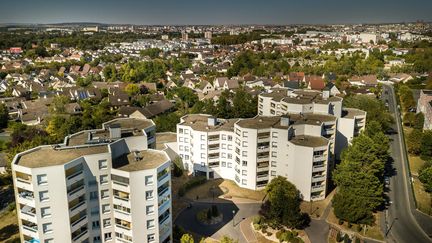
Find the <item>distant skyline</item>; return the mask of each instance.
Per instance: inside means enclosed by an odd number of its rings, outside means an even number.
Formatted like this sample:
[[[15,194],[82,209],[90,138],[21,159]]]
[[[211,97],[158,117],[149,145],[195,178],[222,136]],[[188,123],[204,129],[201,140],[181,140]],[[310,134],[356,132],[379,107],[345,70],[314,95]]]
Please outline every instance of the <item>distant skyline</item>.
[[[264,1],[252,0],[219,0],[215,1],[197,0],[162,0],[156,1],[138,0],[81,0],[69,1],[47,0],[1,0],[0,17],[0,23],[37,23],[92,22],[112,24],[174,25],[201,24],[205,25],[220,24],[334,24],[411,22],[419,20],[432,21],[432,0],[364,0],[360,1],[338,0],[268,0]]]

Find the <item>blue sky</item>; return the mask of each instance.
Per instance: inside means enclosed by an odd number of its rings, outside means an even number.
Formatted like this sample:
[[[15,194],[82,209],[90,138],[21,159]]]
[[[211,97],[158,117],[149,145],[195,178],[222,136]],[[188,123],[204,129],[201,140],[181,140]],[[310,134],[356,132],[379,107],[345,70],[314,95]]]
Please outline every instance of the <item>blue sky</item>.
[[[354,23],[406,22],[419,20],[432,21],[432,0],[359,0],[355,1],[347,0],[217,0],[125,0],[70,0],[66,1],[60,0],[0,0],[0,23],[48,23],[71,22],[91,22],[129,24],[245,24],[301,24]]]

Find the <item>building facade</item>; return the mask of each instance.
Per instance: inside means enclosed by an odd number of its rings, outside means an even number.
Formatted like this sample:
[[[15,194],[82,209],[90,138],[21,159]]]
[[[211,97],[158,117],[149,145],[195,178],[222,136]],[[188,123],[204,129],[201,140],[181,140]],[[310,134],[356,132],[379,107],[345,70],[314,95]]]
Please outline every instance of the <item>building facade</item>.
[[[417,113],[422,112],[424,116],[424,124],[423,129],[428,130],[432,130],[432,90],[421,90],[419,100],[418,98],[417,107]]]
[[[222,178],[232,180],[241,187],[256,190],[263,189],[269,181],[277,176],[284,176],[299,189],[304,200],[308,201],[324,199],[327,193],[327,183],[335,161],[344,147],[348,146],[351,139],[364,129],[366,113],[355,109],[342,109],[342,98],[336,97],[326,97],[323,93],[312,91],[298,91],[293,93],[287,90],[278,90],[273,92],[259,96],[259,115],[253,118],[243,119],[219,119],[203,114],[193,114],[182,117],[180,122],[177,126],[177,151],[183,162],[185,169],[192,172],[196,175],[203,175],[210,179],[215,178]],[[295,93],[299,98],[289,97]]]
[[[66,137],[63,144],[40,146],[18,154],[14,158],[12,168],[20,234],[22,242],[72,242],[171,242],[171,200],[170,159],[165,152],[152,149],[155,145],[155,126],[152,121],[129,118],[119,118],[104,124],[102,129],[83,131]]]

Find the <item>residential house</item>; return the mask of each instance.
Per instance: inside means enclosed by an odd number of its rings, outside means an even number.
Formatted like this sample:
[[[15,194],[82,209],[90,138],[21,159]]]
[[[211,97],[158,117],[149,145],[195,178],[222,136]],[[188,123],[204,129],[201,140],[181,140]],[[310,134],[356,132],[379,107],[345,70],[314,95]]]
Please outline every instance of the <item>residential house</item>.
[[[375,87],[378,83],[378,81],[376,75],[365,75],[363,76],[354,76],[349,79],[348,80],[349,83],[354,86],[358,86]]]
[[[422,112],[424,116],[424,124],[423,129],[428,130],[432,130],[432,90],[422,90],[421,89],[419,98],[417,104],[417,113]]]

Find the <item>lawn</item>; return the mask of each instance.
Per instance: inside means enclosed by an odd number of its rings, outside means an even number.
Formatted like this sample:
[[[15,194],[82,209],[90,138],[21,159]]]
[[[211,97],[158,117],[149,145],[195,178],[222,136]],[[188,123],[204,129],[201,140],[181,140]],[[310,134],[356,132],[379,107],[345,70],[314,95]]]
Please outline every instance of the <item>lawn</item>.
[[[409,168],[413,178],[413,186],[414,194],[417,205],[418,210],[419,210],[424,213],[430,215],[432,215],[432,203],[431,195],[425,191],[422,184],[418,179],[418,173],[420,169],[421,169],[425,162],[419,156],[411,155],[413,154],[408,154],[409,164]],[[413,129],[405,127],[404,127],[404,131],[406,135],[407,134]]]
[[[16,212],[15,210],[13,211],[6,211],[0,215],[0,243],[12,242],[14,239],[19,238],[19,231]],[[19,242],[19,240],[18,241],[15,242]]]
[[[331,201],[335,192],[335,190],[334,190],[329,194],[328,194],[326,198],[323,200],[318,201],[310,202],[303,201],[300,206],[301,211],[307,213],[313,218],[320,218]]]
[[[357,225],[353,223],[351,228],[349,228],[347,222],[344,222],[344,224],[340,225],[338,223],[339,220],[337,218],[334,214],[333,209],[331,209],[327,218],[327,222],[328,222],[334,225],[347,231],[351,231],[361,236],[363,236],[371,238],[378,240],[384,240],[383,234],[381,231],[379,224],[381,215],[378,213],[374,214],[375,218],[375,222],[373,226],[369,226],[366,228],[366,232],[364,235],[364,230],[361,230],[361,232],[357,232]]]

